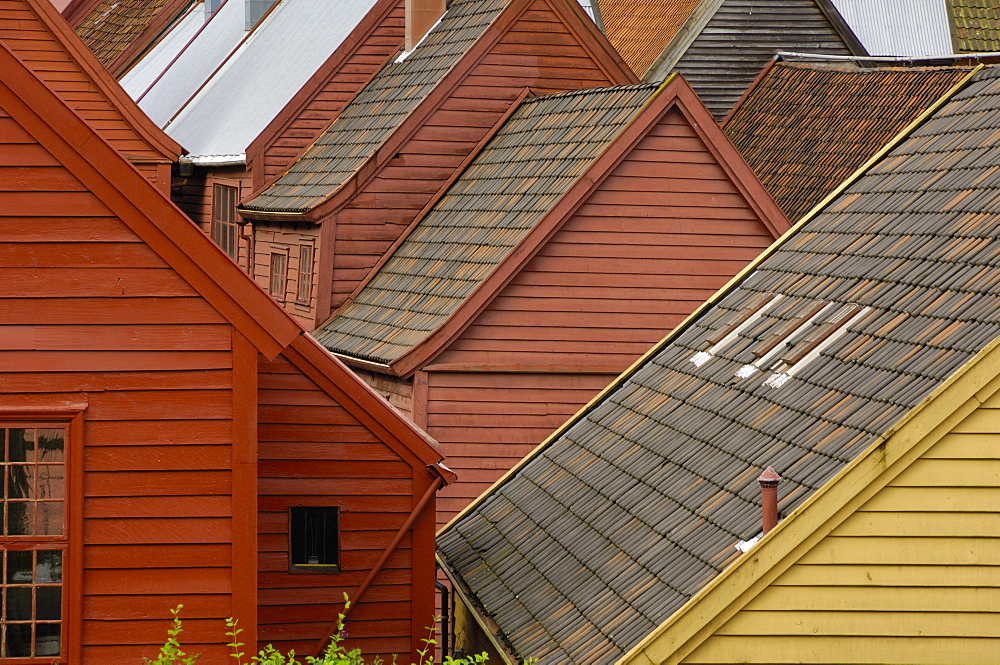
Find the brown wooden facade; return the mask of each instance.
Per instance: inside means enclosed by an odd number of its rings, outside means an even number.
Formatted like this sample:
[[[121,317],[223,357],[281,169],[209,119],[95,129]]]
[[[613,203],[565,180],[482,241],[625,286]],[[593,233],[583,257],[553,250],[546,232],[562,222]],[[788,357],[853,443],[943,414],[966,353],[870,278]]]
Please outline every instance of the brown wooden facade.
[[[5,527],[0,538],[0,557],[59,556],[63,574],[53,588],[61,589],[61,612],[30,615],[34,626],[61,632],[58,658],[50,638],[38,653],[41,662],[131,665],[153,655],[164,639],[171,608],[183,603],[184,644],[210,662],[227,661],[224,618],[236,616],[251,649],[268,642],[303,655],[314,652],[330,629],[346,592],[359,601],[348,621],[352,641],[368,653],[412,657],[434,612],[434,493],[449,474],[436,465],[442,458],[430,441],[310,338],[83,120],[3,43],[0,47],[0,290],[5,320],[0,329],[0,427],[5,433],[39,427],[62,432],[65,457],[48,467],[63,489],[31,501],[59,499],[62,515],[23,533]],[[321,573],[289,571],[289,509],[312,506],[339,511],[339,560]],[[34,579],[21,587],[33,589],[42,583],[39,562]],[[17,496],[4,492],[4,509],[16,504]]]
[[[788,228],[788,222],[721,131],[688,84],[676,76],[532,232],[445,324],[426,340],[386,368],[345,358],[364,371],[361,376],[439,441],[460,481],[442,491],[438,513],[442,524],[481,493],[724,284]]]
[[[560,0],[511,0],[500,15],[365,165],[325,201],[302,215],[273,215],[240,209],[244,217],[253,219],[255,239],[255,279],[266,288],[271,284],[272,253],[296,250],[300,237],[315,245],[316,266],[309,301],[284,299],[287,310],[309,329],[321,323],[347,298],[409,225],[498,128],[523,96],[637,82],[636,78],[575,1]],[[286,282],[298,281],[298,273],[290,276]]]

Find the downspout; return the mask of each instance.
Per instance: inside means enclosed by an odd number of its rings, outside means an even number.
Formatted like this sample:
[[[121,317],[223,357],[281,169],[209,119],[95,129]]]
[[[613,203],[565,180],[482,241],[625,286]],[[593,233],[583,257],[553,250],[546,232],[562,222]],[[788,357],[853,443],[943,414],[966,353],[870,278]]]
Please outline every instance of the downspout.
[[[351,611],[356,607],[375,578],[407,534],[435,494],[445,483],[445,478],[439,474],[432,482],[386,549],[382,553],[381,557],[355,592],[349,596],[350,604],[343,613],[342,620],[346,620]],[[338,621],[334,621],[330,626],[318,643],[312,654],[315,658],[320,656],[327,643],[338,627]]]

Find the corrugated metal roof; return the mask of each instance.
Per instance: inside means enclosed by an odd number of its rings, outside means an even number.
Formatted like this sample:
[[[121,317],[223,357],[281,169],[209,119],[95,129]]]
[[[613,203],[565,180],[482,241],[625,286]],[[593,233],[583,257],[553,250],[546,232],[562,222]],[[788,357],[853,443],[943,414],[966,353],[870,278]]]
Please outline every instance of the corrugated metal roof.
[[[442,325],[528,234],[559,199],[618,136],[656,92],[658,86],[646,84],[549,95],[525,101],[427,216],[423,219],[357,297],[334,318],[313,334],[323,345],[339,354],[389,364],[416,346]]]
[[[128,89],[139,105],[156,124],[163,127],[190,98],[240,42],[245,34],[243,0],[228,0],[215,13],[193,39],[182,50],[175,61],[168,61],[166,69],[156,73],[153,78],[159,77],[150,89]],[[145,58],[136,66],[145,67]],[[146,58],[154,57],[151,52]],[[174,30],[180,29],[180,23]],[[188,23],[185,28],[192,27]]]
[[[969,67],[903,67],[863,68],[850,65],[840,65],[778,62],[768,71],[724,125],[725,131],[790,220],[799,219],[921,113],[969,72]]]
[[[1000,334],[1000,70],[989,68],[758,265],[735,286],[647,358],[636,370],[438,538],[441,554],[520,655],[540,657],[542,663],[611,663],[667,618],[740,555],[733,545],[760,532],[759,472],[770,465],[781,474],[780,513],[787,515]],[[736,375],[820,303],[857,304],[864,310],[848,323],[846,332],[780,387],[772,380],[787,346],[752,374]],[[782,297],[706,362],[691,362],[765,299]],[[789,341],[811,333],[805,325]]]
[[[138,98],[174,60],[205,23],[204,2],[199,2],[191,7],[175,26],[164,35],[142,59],[120,78],[119,82],[132,99]]]
[[[950,54],[953,49],[951,35],[945,3],[940,0],[894,0],[890,3],[883,0],[832,0],[836,7],[865,47],[869,54],[875,56],[925,56]]]
[[[629,66],[640,76],[644,74],[703,0],[599,0],[599,8],[607,37]]]
[[[185,146],[192,156],[243,154],[249,145],[340,45],[374,5],[376,0],[339,0],[334,7],[326,0],[282,0],[199,91],[164,128],[170,136]]]
[[[955,38],[958,52],[1000,52],[1000,8],[995,0],[946,0],[954,22]]]
[[[306,211],[332,194],[371,156],[472,46],[507,5],[509,0],[453,0],[441,20],[410,55],[401,61],[390,63],[356,96],[322,137],[300,157],[290,170],[266,190],[243,206],[250,210],[287,211]]]

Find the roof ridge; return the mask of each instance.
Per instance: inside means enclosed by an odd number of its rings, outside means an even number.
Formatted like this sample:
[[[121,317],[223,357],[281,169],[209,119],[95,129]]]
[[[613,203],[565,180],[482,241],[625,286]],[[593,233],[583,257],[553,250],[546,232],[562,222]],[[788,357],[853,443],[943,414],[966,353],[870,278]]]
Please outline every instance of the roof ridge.
[[[657,89],[661,84],[660,82],[650,83],[624,84],[620,85],[567,91],[562,92],[550,93],[529,98],[522,102],[522,107],[542,101],[579,96],[586,96],[599,93],[604,93],[614,91],[636,90],[645,89]]]

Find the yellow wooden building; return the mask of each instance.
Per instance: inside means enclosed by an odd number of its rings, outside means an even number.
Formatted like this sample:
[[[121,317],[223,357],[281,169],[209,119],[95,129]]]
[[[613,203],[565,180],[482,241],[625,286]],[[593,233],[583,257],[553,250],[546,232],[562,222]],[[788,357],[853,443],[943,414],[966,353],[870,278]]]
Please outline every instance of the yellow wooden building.
[[[746,270],[438,534],[439,561],[454,585],[456,646],[468,652],[485,646],[506,663],[537,657],[542,664],[765,663],[939,664],[1000,663],[1000,332],[1000,68],[979,68],[924,114]],[[780,473],[777,527],[762,535],[759,475],[766,466]]]

